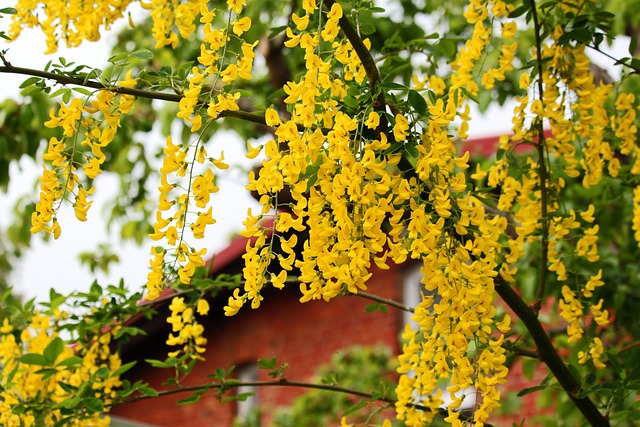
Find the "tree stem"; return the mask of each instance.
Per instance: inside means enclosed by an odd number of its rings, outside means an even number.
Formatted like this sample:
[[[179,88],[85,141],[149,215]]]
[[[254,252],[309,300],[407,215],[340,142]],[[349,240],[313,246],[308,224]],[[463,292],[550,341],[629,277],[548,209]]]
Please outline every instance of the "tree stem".
[[[581,385],[569,370],[558,354],[549,337],[544,330],[534,310],[526,304],[522,298],[505,282],[501,278],[496,278],[496,290],[500,296],[521,320],[529,332],[537,347],[540,359],[545,363],[574,403],[589,423],[595,427],[606,427],[610,425],[608,420],[588,397],[578,397]]]
[[[541,246],[541,256],[538,274],[538,282],[535,301],[533,306],[534,312],[537,315],[542,305],[542,301],[544,297],[546,281],[548,272],[548,247],[549,233],[548,200],[547,184],[548,176],[546,162],[546,148],[544,132],[544,125],[542,117],[540,115],[535,119],[534,124],[538,138],[537,144],[538,162],[538,173],[540,184],[541,221],[542,225]],[[542,44],[540,34],[541,30],[537,12],[535,0],[531,0],[531,13],[534,26],[536,58],[538,77],[537,82],[539,99],[543,102],[543,93],[544,89],[543,82]]]
[[[395,105],[388,103],[386,99],[383,91],[377,87],[382,82],[379,71],[376,65],[375,61],[356,30],[351,23],[346,15],[344,14],[339,20],[339,25],[345,35],[351,44],[356,54],[360,60],[365,70],[369,83],[369,87],[372,97],[378,92],[374,102],[374,110],[379,111],[384,111],[386,106],[389,106],[393,114],[396,115],[400,113]],[[323,0],[329,10],[336,0]]]

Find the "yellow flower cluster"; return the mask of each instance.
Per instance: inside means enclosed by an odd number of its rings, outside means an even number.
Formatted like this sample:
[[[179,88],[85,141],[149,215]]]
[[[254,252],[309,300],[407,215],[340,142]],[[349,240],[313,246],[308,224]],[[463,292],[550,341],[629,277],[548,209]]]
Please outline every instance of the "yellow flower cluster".
[[[158,188],[160,193],[158,208],[154,225],[154,233],[148,236],[157,241],[165,239],[169,245],[175,247],[173,257],[180,265],[178,275],[182,283],[188,284],[196,268],[205,264],[203,257],[206,252],[206,248],[197,250],[189,245],[184,241],[185,226],[189,225],[193,236],[198,239],[204,237],[204,231],[207,226],[216,223],[212,216],[212,207],[204,211],[210,200],[210,195],[218,191],[215,181],[215,177],[211,168],[206,168],[203,173],[194,177],[187,161],[188,147],[173,144],[172,137],[168,136],[164,150],[163,165],[161,169],[161,184]],[[167,276],[164,271],[165,265],[165,250],[155,247],[151,250],[154,257],[150,262],[151,270],[148,275],[147,285],[148,293],[146,298],[151,300],[157,298],[166,285]],[[176,188],[179,178],[186,176],[188,169],[190,194],[180,194],[174,197],[171,192]],[[193,151],[196,151],[194,163],[204,163],[206,159],[206,152],[202,146]],[[209,159],[211,163],[221,169],[228,167],[222,160]],[[196,220],[188,224],[188,217],[189,213],[196,214]],[[192,204],[203,210],[194,212],[190,209]],[[172,174],[176,177],[175,182],[168,181]]]
[[[162,0],[151,0],[150,4],[141,2],[142,7],[151,11],[151,16],[153,21],[152,34],[156,42],[156,48],[169,45],[173,48],[177,47],[180,40],[178,34],[183,38],[188,38],[196,29],[195,21],[196,17],[200,10],[201,6],[206,5],[207,2],[203,0],[188,0],[184,1]]]
[[[633,157],[632,173],[638,174],[640,169],[635,141],[635,96],[618,92],[613,113],[608,113],[605,108],[607,98],[613,94],[612,85],[596,84],[590,69],[590,61],[584,51],[584,46],[572,47],[556,43],[563,33],[559,27],[553,31],[551,42],[542,46],[541,52],[545,65],[541,76],[543,93],[534,93],[535,98],[531,102],[529,93],[519,98],[514,113],[513,137],[502,136],[499,149],[507,152],[512,149],[512,142],[522,141],[535,145],[542,143],[538,123],[548,123],[551,129],[551,137],[545,137],[543,146],[545,167],[559,165],[567,179],[580,179],[583,186],[588,189],[599,184],[607,171],[612,178],[619,175],[621,167],[618,154]],[[570,271],[576,257],[582,257],[592,264],[598,261],[598,226],[595,221],[593,204],[582,212],[561,208],[560,198],[565,186],[565,178],[560,175],[554,180],[541,181],[539,163],[527,158],[527,164],[519,166],[521,173],[517,175],[507,173],[512,168],[509,155],[496,160],[488,172],[488,185],[501,187],[497,208],[512,214],[515,236],[508,239],[508,251],[503,258],[511,267],[503,265],[500,273],[505,280],[512,281],[517,269],[514,264],[525,256],[525,244],[539,241],[543,232],[542,193],[540,187],[546,186],[546,199],[548,270],[555,273],[558,281],[567,281],[571,274],[581,276],[582,272]],[[597,304],[589,303],[596,288],[603,285],[601,271],[575,289],[563,284],[559,305],[561,317],[568,322],[567,332],[569,343],[575,344],[585,336],[584,322],[590,310],[597,325],[607,325],[608,312],[602,308],[602,300]],[[605,367],[599,359],[602,353],[602,342],[597,338],[589,337],[590,347],[589,352],[580,352],[581,364],[591,358],[597,368]],[[526,89],[530,84],[530,75],[522,74],[519,87]],[[615,145],[605,136],[607,132],[615,133],[620,142]],[[480,170],[473,176],[479,180],[486,174]],[[572,118],[567,117],[567,108],[572,110]],[[529,128],[526,124],[533,115],[533,122]]]
[[[448,379],[454,403],[450,407],[450,420],[455,422],[462,399],[459,391],[474,384],[484,396],[476,412],[476,421],[481,425],[499,403],[497,385],[503,382],[507,372],[501,337],[491,336],[495,329],[492,299],[499,237],[507,225],[505,218],[486,216],[482,203],[468,193],[464,171],[468,166],[468,155],[459,158],[447,129],[458,115],[468,114],[460,86],[450,88],[446,98],[428,104],[430,119],[417,147],[416,177],[405,178],[397,166],[401,153],[388,153],[392,138],[397,142],[406,141],[413,130],[409,115],[396,114],[392,136],[382,132],[374,139],[352,138],[364,126],[377,131],[381,117],[375,110],[354,118],[334,108],[345,95],[341,80],[362,81],[365,72],[346,41],[336,41],[330,24],[313,32],[305,31],[317,12],[310,4],[303,3],[305,16],[292,15],[298,34],[287,28],[288,47],[298,47],[305,52],[307,71],[297,82],[289,82],[285,87],[285,103],[291,107],[292,119],[283,122],[275,110],[267,109],[266,123],[276,128],[276,139],[268,141],[263,147],[249,147],[249,157],[255,157],[263,148],[267,156],[258,175],[251,173],[248,188],[261,196],[262,212],[256,216],[250,211],[242,234],[250,239],[245,256],[245,287],[234,291],[225,310],[225,315],[234,315],[248,300],[255,309],[262,299],[259,291],[270,282],[279,289],[292,266],[298,267],[302,302],[317,299],[329,300],[343,293],[354,293],[366,289],[373,265],[386,270],[390,261],[401,263],[409,258],[422,259],[425,288],[437,291],[441,301],[435,304],[433,297],[424,299],[414,317],[420,326],[418,332],[408,329],[405,335],[407,343],[400,358],[397,415],[409,425],[420,425],[433,415],[413,408],[416,395],[422,396],[420,403],[436,409],[440,404],[434,396],[439,380]],[[279,207],[278,194],[286,188],[292,193],[291,212],[277,212],[271,229],[264,229],[260,219]],[[282,237],[292,230],[301,231],[306,228],[309,235],[299,256],[292,248],[298,243],[295,235],[289,238]],[[327,60],[318,55],[317,44],[327,38],[332,41],[333,55]],[[326,14],[328,21],[339,19],[342,11],[335,6]],[[330,76],[332,61],[338,61],[342,75]],[[428,81],[444,93],[443,82],[433,79]],[[268,273],[275,258],[281,273]],[[273,239],[279,239],[279,253],[273,253]],[[478,344],[478,351],[468,352],[471,340]],[[505,318],[499,329],[506,333],[508,322]],[[454,235],[470,237],[464,245]],[[471,227],[479,229],[480,234],[469,233]],[[322,122],[325,132],[313,126]]]
[[[106,413],[116,390],[122,383],[117,375],[95,375],[99,369],[106,368],[111,374],[121,367],[121,361],[117,354],[111,352],[109,344],[116,329],[99,334],[87,347],[78,344],[73,347],[64,345],[54,360],[47,360],[47,349],[54,340],[60,340],[57,333],[52,331],[52,318],[36,312],[28,327],[20,331],[13,329],[6,318],[0,330],[0,425],[8,427],[54,425],[64,419],[64,414],[58,409],[52,409],[53,405],[73,399],[80,391],[82,398],[96,399],[102,402]],[[105,427],[109,425],[109,417],[103,417],[101,413],[94,413],[71,420],[67,419],[66,424],[75,427]],[[39,409],[33,402],[39,402],[44,409],[49,405],[49,410]],[[31,402],[32,406],[24,411],[24,402]],[[20,360],[26,353],[31,355],[29,360]],[[43,361],[33,359],[38,355],[42,355]],[[65,314],[59,311],[57,321]],[[74,359],[80,361],[71,363]]]
[[[67,47],[77,47],[84,41],[96,41],[100,39],[100,31],[103,27],[107,31],[115,21],[122,18],[127,7],[134,0],[97,0],[91,1],[57,0],[17,0],[15,7],[18,13],[14,17],[9,33],[10,38],[15,39],[25,27],[30,28],[39,27],[45,35],[47,47],[46,54],[57,52],[60,41],[64,41]]]
[[[171,315],[167,318],[167,322],[172,325],[172,332],[177,332],[177,335],[170,333],[166,343],[170,346],[182,346],[182,348],[169,353],[169,357],[179,357],[181,353],[188,356],[192,359],[204,360],[202,355],[206,350],[207,339],[203,337],[204,327],[196,320],[193,308],[186,305],[183,297],[174,297],[169,307],[171,311]],[[199,315],[204,315],[208,314],[209,308],[208,302],[204,299],[199,299],[197,303],[196,310]]]
[[[87,196],[94,192],[94,187],[87,189],[82,185],[76,172],[79,165],[76,159],[80,150],[76,142],[80,139],[80,145],[89,148],[82,153],[86,160],[81,164],[86,178],[93,180],[102,172],[100,166],[106,159],[103,150],[114,138],[120,123],[121,116],[130,112],[134,108],[135,98],[129,95],[118,95],[102,89],[88,104],[76,97],[67,105],[61,102],[58,112],[50,110],[50,120],[44,123],[47,128],[62,128],[63,135],[61,140],[55,137],[51,138],[43,159],[51,163],[51,170],[43,164],[43,175],[40,179],[40,199],[32,216],[32,233],[43,231],[53,234],[56,239],[60,236],[61,228],[56,218],[56,213],[63,200],[70,194],[75,194],[74,209],[77,220],[86,221],[88,210],[93,202],[87,200]],[[133,87],[136,83],[129,72],[125,79],[118,84],[123,87]],[[98,120],[92,116],[99,112]],[[86,112],[89,117],[84,117]]]
[[[502,48],[498,62],[498,67],[484,72],[482,78],[482,83],[485,88],[489,89],[493,88],[496,80],[501,81],[505,80],[505,73],[513,70],[513,64],[518,46],[517,42],[514,41],[507,45],[506,41],[514,38],[517,30],[517,25],[515,21],[509,21],[502,24],[502,40],[503,38]],[[510,12],[514,6],[504,4],[499,6],[500,10],[504,7],[505,12]],[[498,7],[498,2],[493,6],[495,11]]]
[[[184,6],[180,29],[180,37],[188,37],[193,30],[191,26],[199,12],[204,34],[197,65],[192,68],[188,88],[183,93],[177,116],[191,126],[191,132],[198,132],[203,126],[203,106],[208,102],[206,110],[207,124],[218,118],[222,112],[239,110],[237,103],[240,93],[226,93],[217,86],[219,80],[228,85],[239,79],[250,80],[255,54],[253,50],[258,42],[249,43],[240,38],[251,26],[251,18],[240,16],[245,2],[228,0],[227,28],[215,29],[212,24],[217,10],[209,10],[207,2],[195,1],[179,5],[174,13],[177,20],[177,10]],[[212,194],[218,191],[214,169],[221,170],[228,168],[222,151],[220,159],[209,157],[200,138],[195,142],[193,147],[186,145],[174,145],[171,137],[168,136],[161,171],[160,199],[153,233],[149,236],[154,240],[166,239],[167,244],[175,248],[172,255],[179,265],[178,276],[182,283],[189,284],[197,266],[204,266],[205,247],[198,250],[185,243],[184,228],[189,227],[194,238],[199,239],[203,238],[207,226],[215,223],[209,203]],[[173,12],[166,9],[176,8],[174,2],[154,1],[153,6],[154,25],[161,29],[154,33],[159,45],[179,43],[178,35],[169,30],[174,24]],[[148,276],[147,286],[148,292],[147,299],[155,299],[164,288],[169,277],[166,273],[166,250],[154,246],[152,250],[151,270]],[[228,54],[227,43],[230,37],[238,37],[241,42],[239,54],[235,54],[235,62],[225,63]],[[180,177],[186,177],[188,193],[170,194],[178,185]],[[197,174],[194,169],[196,164],[206,165],[202,173]],[[204,85],[208,86],[209,93],[203,93]],[[166,34],[166,38],[159,38],[158,34]],[[155,6],[164,8],[161,13]],[[188,216],[196,216],[192,222]],[[191,150],[191,160],[187,160]]]

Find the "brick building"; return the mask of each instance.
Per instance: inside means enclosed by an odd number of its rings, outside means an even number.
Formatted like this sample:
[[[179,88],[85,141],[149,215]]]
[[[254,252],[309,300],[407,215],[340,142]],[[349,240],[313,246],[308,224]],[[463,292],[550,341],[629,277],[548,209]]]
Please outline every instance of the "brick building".
[[[390,347],[395,355],[401,351],[400,334],[409,318],[406,312],[391,308],[385,313],[380,311],[368,312],[364,308],[373,302],[357,296],[340,297],[328,303],[321,301],[299,303],[300,293],[296,285],[286,285],[284,290],[266,289],[261,307],[255,311],[245,306],[235,317],[225,318],[222,310],[228,294],[212,301],[210,314],[199,319],[203,324],[207,341],[206,361],[198,363],[183,385],[187,386],[201,383],[218,368],[236,367],[236,375],[243,380],[269,380],[268,371],[256,369],[257,359],[276,357],[279,363],[288,363],[286,378],[291,381],[310,381],[318,367],[329,362],[332,356],[346,347],[359,344],[369,346],[380,344]],[[189,397],[188,393],[180,393],[117,406],[112,411],[115,426],[176,426],[188,420],[188,426],[231,426],[235,417],[244,413],[250,405],[258,404],[263,412],[263,425],[269,425],[269,416],[276,408],[290,405],[295,397],[306,391],[304,389],[289,387],[263,387],[255,391],[256,396],[245,402],[219,403],[213,391],[206,393],[198,403],[176,406],[177,401]],[[169,314],[168,303],[159,307],[159,313],[151,320],[139,319],[136,325],[148,331],[148,336],[137,336],[123,348],[123,361],[140,360],[134,369],[127,374],[130,380],[142,379],[158,390],[162,390],[163,372],[144,363],[145,359],[164,359],[170,349],[165,343],[171,329],[165,320]],[[407,263],[399,266],[391,265],[389,270],[372,269],[373,274],[368,283],[370,293],[415,307],[420,297],[420,276],[415,264]],[[246,239],[239,236],[227,248],[215,255],[215,262],[211,267],[211,275],[241,273]],[[541,368],[530,381],[524,375],[517,361],[512,367],[506,392],[516,393],[521,389],[539,384],[546,373]],[[501,418],[497,425],[512,425],[539,411],[535,406],[535,393],[522,397],[517,416]],[[468,147],[475,154],[487,154],[495,147],[497,137],[469,141]]]

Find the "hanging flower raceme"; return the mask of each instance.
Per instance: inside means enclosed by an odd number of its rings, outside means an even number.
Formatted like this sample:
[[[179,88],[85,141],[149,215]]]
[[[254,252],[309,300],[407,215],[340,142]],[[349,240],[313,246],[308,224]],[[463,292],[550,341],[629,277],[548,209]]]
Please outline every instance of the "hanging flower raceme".
[[[112,142],[120,125],[120,118],[131,111],[135,104],[135,96],[116,94],[106,90],[100,90],[95,97],[85,100],[74,98],[67,105],[62,101],[57,112],[52,109],[50,113],[50,120],[45,122],[45,126],[52,129],[61,128],[62,132],[61,140],[53,136],[43,157],[52,167],[45,165],[40,187],[40,199],[32,216],[32,233],[43,231],[53,234],[56,239],[60,236],[61,230],[56,214],[62,202],[74,194],[74,209],[77,219],[81,221],[87,221],[87,212],[92,202],[86,198],[95,191],[94,187],[86,188],[77,172],[80,165],[86,178],[92,180],[102,173],[101,166],[107,158],[102,150]],[[135,86],[137,82],[130,70],[124,79],[117,84],[122,87],[130,88]],[[77,157],[84,157],[84,161],[78,162]]]
[[[24,28],[39,27],[46,36],[47,54],[56,52],[61,41],[67,47],[77,47],[84,41],[96,41],[100,39],[100,30],[109,29],[114,22],[123,17],[126,9],[134,0],[97,0],[89,2],[80,2],[65,0],[17,0],[15,7],[18,13],[14,15],[9,34],[11,39],[18,37]]]

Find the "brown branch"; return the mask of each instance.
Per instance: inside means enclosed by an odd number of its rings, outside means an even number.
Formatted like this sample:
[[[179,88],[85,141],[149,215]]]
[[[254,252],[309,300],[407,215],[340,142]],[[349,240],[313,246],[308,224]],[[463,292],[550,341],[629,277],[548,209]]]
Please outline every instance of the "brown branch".
[[[404,305],[394,300],[385,298],[367,292],[359,291],[356,293],[349,293],[346,295],[359,297],[377,302],[388,306],[393,307],[406,312],[414,313],[414,308]]]
[[[152,395],[138,395],[123,399],[120,403],[131,403],[155,397],[166,396],[186,392],[205,392],[209,390],[228,389],[232,389],[245,386],[250,387],[293,387],[322,390],[346,394],[391,404],[395,404],[396,400],[385,397],[377,397],[372,394],[335,385],[325,384],[308,383],[296,381],[290,381],[284,379],[276,381],[263,381],[245,382],[233,381],[225,382],[221,384],[217,383],[210,384],[210,383],[193,386],[180,387],[168,390],[158,391],[158,396]],[[425,407],[420,409],[429,409]]]
[[[636,342],[630,344],[622,348],[618,351],[618,354],[631,350],[637,347],[640,347],[640,341],[636,341]]]
[[[546,155],[544,129],[544,125],[541,117],[537,117],[534,125],[537,129],[538,139],[537,145],[538,159],[538,171],[541,195],[540,197],[542,230],[541,241],[541,259],[539,265],[537,290],[533,308],[536,315],[538,314],[541,307],[544,296],[548,269],[548,251],[549,229],[548,209],[547,176]],[[539,97],[543,101],[544,88],[543,85],[543,72],[542,43],[540,34],[541,28],[538,18],[535,0],[531,0],[531,11],[534,28],[538,77],[537,81]]]
[[[360,60],[365,70],[369,84],[369,88],[373,97],[378,91],[378,94],[374,101],[374,110],[379,111],[384,111],[387,105],[395,116],[400,113],[396,106],[386,101],[384,93],[378,86],[382,81],[380,74],[375,61],[356,30],[344,13],[339,20],[339,26],[351,44],[356,54]],[[334,0],[324,0],[324,3],[329,10],[336,1]]]
[[[11,63],[7,60],[2,51],[0,51],[0,58],[5,67],[12,67]]]
[[[593,426],[606,427],[610,425],[608,420],[588,397],[579,395],[581,387],[579,382],[573,375],[558,354],[549,337],[543,328],[534,310],[526,304],[522,298],[517,294],[511,286],[499,277],[496,281],[496,290],[500,296],[521,320],[529,332],[537,347],[539,357],[547,366],[556,378],[562,387],[589,423]]]
[[[221,383],[210,383],[192,386],[180,387],[168,390],[158,391],[156,395],[138,395],[125,398],[113,404],[131,403],[152,398],[177,394],[185,392],[198,392],[202,394],[210,390],[231,389],[242,387],[293,387],[320,390],[350,395],[366,399],[372,402],[381,402],[394,406],[397,401],[391,398],[383,396],[379,396],[369,393],[330,384],[325,384],[309,383],[297,381],[289,381],[285,379],[275,381],[263,381],[243,382],[232,380],[228,382]],[[410,404],[409,406],[422,411],[432,412],[434,409],[418,404]],[[461,413],[460,418],[464,420],[471,420],[474,414]],[[438,408],[439,415],[446,416],[448,411],[443,408]],[[492,426],[488,424],[484,425],[488,427]]]

